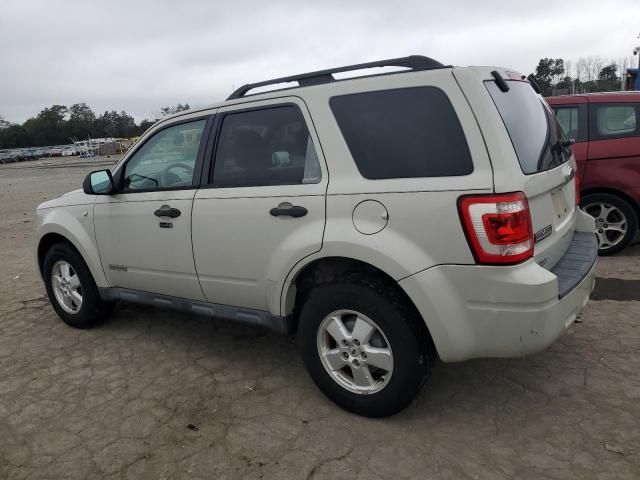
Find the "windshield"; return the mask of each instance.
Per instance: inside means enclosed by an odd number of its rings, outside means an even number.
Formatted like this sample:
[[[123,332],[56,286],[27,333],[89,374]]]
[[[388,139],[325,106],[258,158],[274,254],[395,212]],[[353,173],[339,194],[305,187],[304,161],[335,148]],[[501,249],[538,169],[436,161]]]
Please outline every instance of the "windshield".
[[[526,174],[533,174],[553,168],[567,161],[571,155],[571,150],[568,142],[554,114],[541,97],[537,95],[529,83],[521,81],[506,81],[510,88],[507,92],[501,91],[494,81],[487,81],[485,84],[499,112],[507,130],[519,161],[522,171]]]

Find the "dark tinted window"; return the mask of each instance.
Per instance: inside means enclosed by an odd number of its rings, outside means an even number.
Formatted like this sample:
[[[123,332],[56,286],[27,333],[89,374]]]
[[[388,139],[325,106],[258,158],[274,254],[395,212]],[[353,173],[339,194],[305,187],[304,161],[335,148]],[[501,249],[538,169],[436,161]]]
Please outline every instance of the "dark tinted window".
[[[452,105],[444,92],[434,87],[420,87],[362,93],[333,97],[330,101],[331,108],[358,169],[363,176],[370,179],[455,176],[466,175],[473,171],[473,165],[464,133]]]
[[[220,187],[260,186],[311,183],[318,183],[321,178],[319,163],[307,126],[299,109],[294,106],[283,106],[228,114],[224,116],[215,157],[213,184]]]
[[[537,173],[554,167],[568,160],[571,155],[570,147],[563,146],[562,141],[566,139],[561,127],[557,120],[555,115],[548,106],[535,92],[528,82],[516,81],[508,81],[509,89],[506,93],[501,91],[494,81],[487,81],[485,84],[500,114],[512,142],[522,170],[526,174]]]

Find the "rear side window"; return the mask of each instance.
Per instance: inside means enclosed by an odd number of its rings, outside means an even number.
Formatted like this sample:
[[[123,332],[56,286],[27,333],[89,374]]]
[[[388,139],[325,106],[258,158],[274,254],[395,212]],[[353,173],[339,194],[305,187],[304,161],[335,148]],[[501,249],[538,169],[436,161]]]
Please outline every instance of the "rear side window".
[[[611,138],[635,135],[637,131],[637,112],[634,105],[622,104],[593,104],[591,108],[595,110],[595,116],[596,136],[603,138]]]
[[[309,132],[301,112],[297,106],[288,105],[226,114],[221,125],[213,173],[213,185],[219,187],[239,187],[319,183],[321,179],[321,172],[318,158]]]
[[[473,164],[464,133],[454,109],[445,93],[436,87],[418,87],[360,93],[333,97],[330,101],[330,106],[358,169],[365,178],[374,179],[457,176],[470,174],[473,170]]]
[[[507,92],[501,91],[493,80],[484,82],[498,110],[509,135],[522,170],[526,175],[540,172],[553,168],[569,159],[571,155],[570,147],[562,145],[566,137],[555,115],[546,104],[535,92],[528,82],[516,81],[506,81],[510,88]]]

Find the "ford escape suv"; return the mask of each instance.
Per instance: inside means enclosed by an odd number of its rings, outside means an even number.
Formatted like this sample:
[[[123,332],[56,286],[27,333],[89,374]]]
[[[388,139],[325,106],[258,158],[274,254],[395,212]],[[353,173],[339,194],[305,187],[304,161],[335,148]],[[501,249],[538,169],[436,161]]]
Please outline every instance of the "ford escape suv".
[[[304,363],[319,388],[343,408],[366,416],[387,416],[404,408],[420,390],[437,358],[449,363],[473,358],[522,356],[546,348],[571,325],[592,292],[597,248],[593,218],[576,208],[576,167],[570,145],[551,110],[521,74],[499,68],[445,66],[427,57],[414,56],[320,71],[245,85],[220,104],[175,115],[156,123],[112,169],[91,172],[80,189],[37,207],[37,260],[54,310],[72,327],[87,328],[106,318],[114,301],[136,302],[181,310],[268,328],[284,334],[297,333]],[[334,74],[390,66],[403,70],[339,80]]]

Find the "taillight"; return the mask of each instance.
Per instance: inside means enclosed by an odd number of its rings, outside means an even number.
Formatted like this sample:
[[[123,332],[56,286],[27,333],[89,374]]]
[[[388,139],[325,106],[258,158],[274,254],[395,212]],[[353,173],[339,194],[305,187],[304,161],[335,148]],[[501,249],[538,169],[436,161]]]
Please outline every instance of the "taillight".
[[[523,192],[505,194],[475,195],[461,197],[458,202],[459,211],[464,230],[477,263],[490,264],[514,264],[519,263],[533,256],[534,241],[531,218],[527,199]]]

